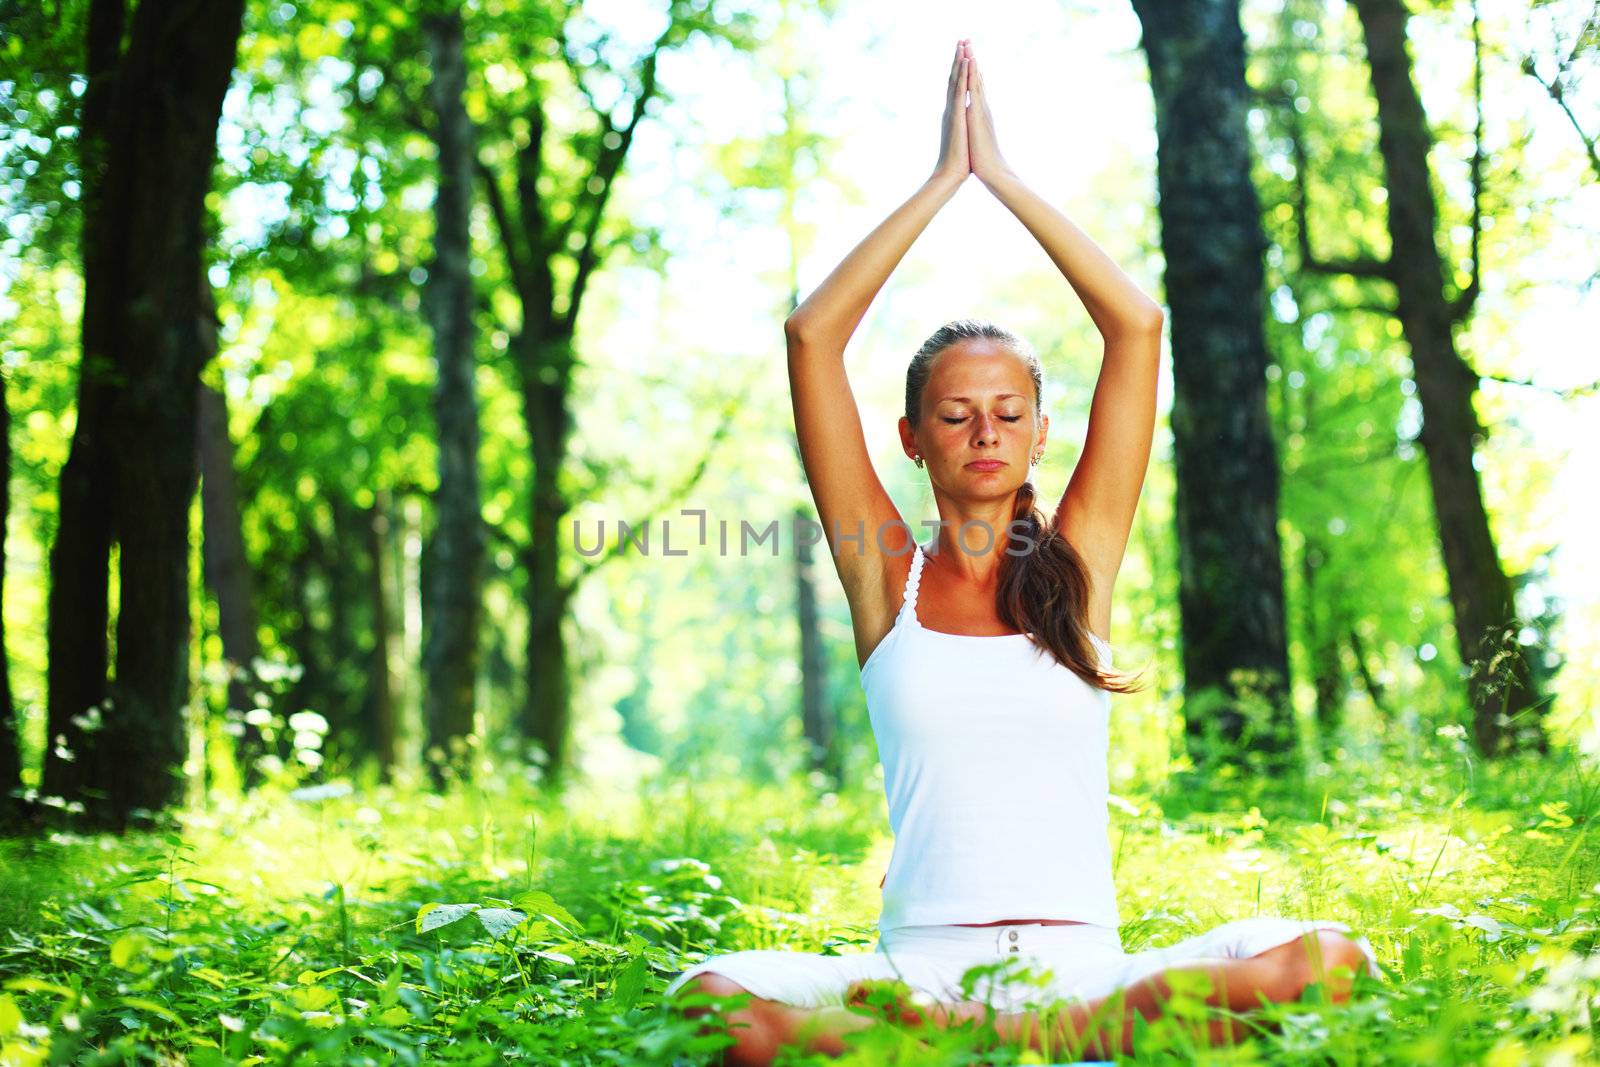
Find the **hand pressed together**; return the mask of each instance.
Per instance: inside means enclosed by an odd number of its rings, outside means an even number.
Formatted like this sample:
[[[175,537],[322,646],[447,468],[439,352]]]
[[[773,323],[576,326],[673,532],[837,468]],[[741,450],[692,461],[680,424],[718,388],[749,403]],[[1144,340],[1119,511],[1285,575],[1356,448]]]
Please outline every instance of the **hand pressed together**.
[[[940,156],[934,174],[963,181],[968,174],[975,174],[986,184],[1006,172],[1007,167],[998,149],[992,116],[970,40],[962,39],[957,44],[947,85],[947,98],[941,133]]]

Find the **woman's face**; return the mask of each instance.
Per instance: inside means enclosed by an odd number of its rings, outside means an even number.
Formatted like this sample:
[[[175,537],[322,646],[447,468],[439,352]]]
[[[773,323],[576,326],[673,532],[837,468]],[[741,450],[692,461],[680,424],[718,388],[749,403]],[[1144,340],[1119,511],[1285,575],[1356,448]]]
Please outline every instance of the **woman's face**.
[[[901,435],[910,453],[923,455],[931,483],[953,495],[966,498],[993,498],[1013,493],[1027,479],[1033,455],[1043,447],[1049,419],[1035,414],[1034,383],[1026,363],[1016,353],[992,340],[982,338],[960,340],[935,357],[921,400],[920,425],[913,433],[907,420],[901,419]]]

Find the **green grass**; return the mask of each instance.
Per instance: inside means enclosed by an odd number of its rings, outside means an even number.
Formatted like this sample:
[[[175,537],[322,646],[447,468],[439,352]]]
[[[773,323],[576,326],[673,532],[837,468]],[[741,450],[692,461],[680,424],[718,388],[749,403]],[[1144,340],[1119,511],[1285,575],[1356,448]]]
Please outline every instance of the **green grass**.
[[[436,797],[412,785],[309,799],[278,788],[184,812],[173,830],[118,839],[58,833],[45,839],[1,842],[0,1063],[706,1063],[724,1039],[664,1008],[659,993],[677,970],[708,955],[756,946],[851,952],[870,949],[888,841],[880,795],[861,790],[819,797],[811,787],[668,780],[570,789],[560,803],[539,799],[514,769]],[[1205,1051],[1195,1003],[1145,1031],[1137,1062],[1523,1064],[1593,1062],[1600,991],[1600,851],[1594,829],[1600,773],[1557,757],[1469,767],[1454,754],[1429,763],[1340,771],[1306,781],[1175,779],[1161,794],[1124,797],[1111,815],[1125,946],[1130,952],[1171,942],[1232,918],[1263,913],[1341,919],[1372,939],[1387,975],[1363,980],[1351,1004],[1329,1004],[1315,986],[1300,1002],[1271,1009],[1282,1028],[1234,1049]],[[1015,1049],[974,1050],[971,1035],[904,1033],[885,1024],[865,1032],[850,1063],[1030,1063]]]

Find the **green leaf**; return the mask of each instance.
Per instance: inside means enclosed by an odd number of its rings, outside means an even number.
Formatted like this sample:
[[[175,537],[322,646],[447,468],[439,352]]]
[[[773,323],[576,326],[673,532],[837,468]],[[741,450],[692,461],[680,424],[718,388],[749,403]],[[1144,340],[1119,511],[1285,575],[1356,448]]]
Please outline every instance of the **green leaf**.
[[[18,1029],[24,1020],[23,1016],[12,997],[5,995],[0,995],[0,1037],[10,1035]]]
[[[581,926],[576,919],[549,894],[543,891],[530,891],[515,898],[513,902],[516,907],[532,915],[540,915],[554,920],[574,930],[580,930]]]
[[[136,933],[129,933],[121,936],[111,945],[110,958],[113,965],[120,969],[142,970],[148,964],[142,957],[143,950],[150,944],[147,939]],[[131,966],[137,962],[140,966]]]
[[[4,988],[26,992],[41,992],[52,993],[72,1001],[76,1001],[78,995],[70,988],[57,984],[30,977],[23,977],[5,981]]]
[[[384,1026],[398,1027],[411,1021],[412,1017],[411,1012],[403,1006],[394,1006],[383,1011],[375,1016],[375,1021]]]
[[[479,908],[478,904],[453,904],[429,903],[418,910],[415,922],[416,932],[421,933],[437,929],[461,920]]]
[[[298,984],[306,985],[313,984],[326,976],[347,970],[343,967],[334,967],[316,971],[308,970],[302,971],[297,977]]]
[[[316,1012],[337,1002],[337,995],[333,990],[319,986],[309,986],[292,989],[289,994],[290,1001],[298,1010]]]
[[[490,936],[498,939],[513,931],[528,918],[526,912],[505,908],[481,908],[475,912],[478,919]]]
[[[643,954],[634,957],[616,978],[613,996],[613,1000],[620,1011],[627,1011],[635,1004],[644,987],[648,970],[648,961]]]
[[[202,967],[188,971],[191,976],[202,980],[211,984],[217,988],[226,988],[230,983],[224,974],[214,968],[208,967]]]
[[[171,1022],[180,1023],[184,1021],[181,1017],[160,1003],[146,998],[130,997],[124,997],[119,1001],[122,1005],[151,1013],[166,1019]]]

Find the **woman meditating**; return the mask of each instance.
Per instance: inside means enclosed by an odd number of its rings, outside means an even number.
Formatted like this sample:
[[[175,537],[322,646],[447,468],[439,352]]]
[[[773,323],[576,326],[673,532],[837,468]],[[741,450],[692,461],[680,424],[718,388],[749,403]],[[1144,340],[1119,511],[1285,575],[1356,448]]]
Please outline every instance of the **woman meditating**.
[[[1162,311],[1085,234],[1023,183],[1001,158],[973,49],[962,40],[952,62],[938,165],[916,193],[867,236],[785,322],[794,412],[806,475],[850,605],[862,684],[883,767],[894,846],[884,884],[876,950],[839,955],[754,949],[713,956],[678,975],[667,989],[752,997],[724,1018],[736,1043],[725,1052],[730,1064],[769,1064],[780,1046],[837,1054],[846,1050],[845,1035],[880,1020],[859,1008],[874,980],[898,979],[914,992],[888,1009],[904,1021],[946,1026],[994,1013],[995,1030],[1005,1040],[1106,1056],[1131,1051],[1134,1018],[1159,1015],[1178,971],[1200,972],[1209,980],[1208,1003],[1235,1013],[1297,998],[1309,983],[1322,981],[1335,1001],[1347,998],[1356,970],[1380,976],[1370,944],[1340,921],[1258,917],[1229,921],[1167,947],[1126,954],[1121,944],[1108,832],[1108,721],[1111,694],[1133,688],[1111,665],[1111,598],[1148,464],[1155,418]],[[845,369],[843,351],[873,298],[918,234],[973,173],[1034,235],[1077,293],[1105,342],[1082,452],[1059,504],[1049,515],[1037,508],[1031,473],[1047,444],[1040,361],[1025,341],[989,323],[958,319],[935,331],[909,362],[900,437],[907,456],[927,473],[939,515],[937,534],[919,543],[873,471]],[[1223,1017],[1210,1026],[1212,1042],[1229,1043],[1250,1032],[1240,1019]],[[961,979],[979,964],[996,965],[978,987]],[[1067,1006],[1046,1016],[1033,1004]]]

